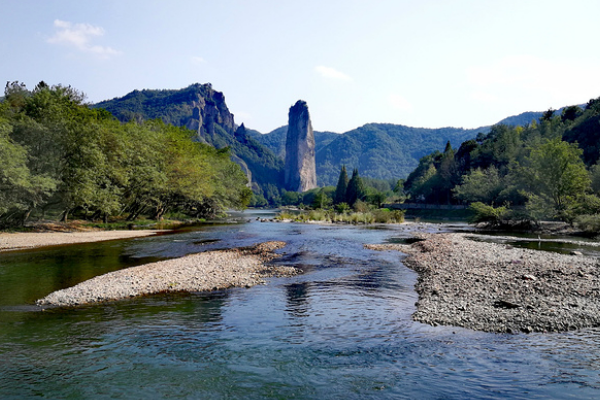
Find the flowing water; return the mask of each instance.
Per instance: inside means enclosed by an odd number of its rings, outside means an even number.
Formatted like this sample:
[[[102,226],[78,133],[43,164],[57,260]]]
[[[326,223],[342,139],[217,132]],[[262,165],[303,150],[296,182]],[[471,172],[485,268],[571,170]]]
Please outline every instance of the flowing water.
[[[398,242],[410,236],[408,226],[366,227],[260,223],[252,213],[250,223],[192,229],[175,234],[139,239],[0,253],[0,399],[47,398],[51,399],[158,398],[193,399],[265,399],[508,398],[598,398],[600,394],[600,330],[585,330],[562,334],[498,335],[447,327],[432,327],[411,321],[417,296],[413,289],[417,274],[403,266],[401,253],[364,250],[364,243]],[[247,245],[268,240],[283,240],[288,242],[278,263],[303,267],[305,274],[291,278],[272,279],[264,286],[203,294],[160,295],[81,308],[38,310],[33,301],[53,291],[116,269],[211,249]]]

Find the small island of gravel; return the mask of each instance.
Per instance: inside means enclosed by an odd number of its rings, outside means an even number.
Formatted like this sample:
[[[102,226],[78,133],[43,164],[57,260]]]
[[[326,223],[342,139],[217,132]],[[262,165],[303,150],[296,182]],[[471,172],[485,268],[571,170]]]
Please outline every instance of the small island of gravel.
[[[138,296],[169,292],[197,292],[231,288],[232,287],[250,287],[264,282],[264,278],[296,275],[301,272],[297,268],[268,265],[269,261],[278,256],[274,251],[285,246],[285,242],[266,242],[249,247],[205,252],[183,257],[120,270],[90,279],[72,287],[54,292],[36,302],[41,306],[74,306],[133,298]]]
[[[506,245],[476,241],[469,238],[469,234],[459,233],[419,234],[422,240],[409,245],[396,244],[370,245],[365,247],[377,250],[397,250],[409,255],[403,262],[419,274],[416,288],[419,298],[413,320],[433,325],[453,325],[475,330],[500,333],[533,332],[556,332],[600,326],[600,266],[597,259],[580,255],[569,255],[515,248]]]

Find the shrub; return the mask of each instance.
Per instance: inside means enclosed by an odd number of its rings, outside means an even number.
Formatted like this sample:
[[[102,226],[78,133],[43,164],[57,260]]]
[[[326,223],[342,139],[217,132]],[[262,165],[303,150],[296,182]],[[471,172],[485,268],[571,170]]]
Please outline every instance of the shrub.
[[[351,209],[350,207],[347,203],[343,202],[336,205],[336,211],[339,213],[343,214],[347,212]]]
[[[354,205],[353,207],[356,212],[361,213],[365,213],[370,211],[370,205],[367,203],[363,201],[359,200],[357,200]]]
[[[469,208],[473,213],[469,220],[470,223],[484,223],[490,226],[498,226],[503,224],[508,216],[509,210],[504,206],[495,208],[480,202],[475,202],[470,205]]]
[[[392,211],[388,209],[380,209],[373,212],[375,222],[380,223],[400,223],[404,222],[404,211],[398,210],[394,210]]]
[[[595,234],[600,233],[600,214],[596,214],[592,215],[581,215],[575,218],[575,225],[584,232],[590,234]]]
[[[275,218],[279,220],[294,220],[297,215],[291,213],[286,211],[281,211]]]

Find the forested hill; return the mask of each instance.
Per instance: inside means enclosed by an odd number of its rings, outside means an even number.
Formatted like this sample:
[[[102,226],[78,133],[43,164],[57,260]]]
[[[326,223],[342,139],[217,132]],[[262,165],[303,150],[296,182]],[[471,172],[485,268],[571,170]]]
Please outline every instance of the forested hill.
[[[342,165],[346,165],[350,168],[358,168],[362,176],[386,180],[404,178],[417,166],[419,158],[432,151],[442,149],[448,140],[457,145],[466,139],[473,138],[480,132],[488,132],[490,127],[468,130],[457,128],[441,128],[437,129],[417,128],[391,124],[368,124],[343,134],[315,131],[317,177],[319,186],[326,186],[335,185]],[[251,135],[279,156],[285,157],[285,140],[287,129],[284,125],[268,134],[261,135],[255,131]]]
[[[65,223],[70,218],[110,221],[135,220],[143,216],[159,220],[169,215],[203,218],[214,216],[229,208],[244,208],[250,200],[251,192],[246,186],[247,180],[241,169],[229,159],[229,152],[192,140],[193,133],[186,129],[165,124],[159,120],[122,124],[104,109],[90,109],[83,101],[83,95],[73,88],[59,85],[50,86],[41,81],[33,90],[28,90],[23,83],[13,82],[6,85],[5,98],[0,104],[0,229],[22,225],[30,219],[45,219],[59,216]]]
[[[448,141],[455,147],[464,141],[475,138],[479,133],[486,134],[490,131],[491,125],[473,129],[466,129],[451,127],[433,129],[429,128],[418,128],[401,125],[372,123],[341,134],[329,132],[315,131],[317,176],[319,186],[336,185],[341,165],[346,165],[350,168],[357,168],[366,177],[386,180],[404,178],[418,165],[418,160],[424,155],[436,150],[442,150]],[[285,157],[285,142],[287,127],[283,126],[267,134],[261,134],[255,130],[251,132],[252,137],[268,148],[281,158]],[[526,112],[521,114],[505,118],[498,123],[514,126],[522,126],[540,118],[543,112]]]
[[[287,127],[283,126],[267,134],[236,126],[233,115],[228,110],[223,94],[213,89],[210,84],[194,84],[180,90],[136,90],[123,97],[99,103],[93,106],[106,109],[122,121],[144,121],[158,118],[167,123],[186,127],[195,131],[197,140],[210,144],[218,148],[230,147],[232,159],[241,165],[253,181],[253,192],[271,201],[279,196],[282,185]],[[319,186],[335,185],[342,164],[352,169],[357,168],[364,177],[383,179],[395,179],[406,178],[417,166],[421,157],[436,150],[443,150],[448,140],[455,148],[465,141],[490,132],[490,126],[468,129],[450,127],[434,129],[409,127],[402,125],[372,123],[341,134],[330,132],[315,131],[317,179]],[[510,126],[524,126],[541,117],[543,112],[527,112],[499,121]],[[318,120],[313,124],[318,127]]]
[[[97,103],[93,107],[106,109],[123,122],[134,120],[139,122],[154,119],[160,119],[166,123],[178,126],[184,126],[196,132],[196,140],[207,143],[219,149],[226,147],[231,148],[231,158],[243,168],[253,183],[253,192],[270,200],[279,197],[279,188],[283,183],[283,162],[273,152],[250,136],[243,125],[239,128],[235,124],[233,115],[229,112],[223,93],[214,90],[211,84],[200,84],[196,83],[179,90],[136,90],[122,97]]]
[[[494,125],[488,134],[464,142],[458,147],[448,144],[443,152],[435,151],[421,158],[417,167],[403,185],[410,202],[451,204],[473,204],[481,221],[500,223],[528,223],[546,219],[558,219],[572,223],[576,221],[581,229],[596,232],[600,231],[600,168],[598,164],[600,157],[600,98],[590,100],[584,107],[576,106],[565,107],[560,113],[553,110],[545,111],[540,119],[524,126]]]

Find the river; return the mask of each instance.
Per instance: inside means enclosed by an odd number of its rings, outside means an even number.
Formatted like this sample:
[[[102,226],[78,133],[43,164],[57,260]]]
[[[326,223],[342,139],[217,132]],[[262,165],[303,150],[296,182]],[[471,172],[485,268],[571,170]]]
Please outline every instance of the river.
[[[0,253],[0,399],[113,399],[167,398],[182,399],[278,399],[499,398],[600,398],[600,329],[591,329],[561,334],[491,334],[450,327],[433,327],[411,321],[417,298],[413,288],[417,275],[403,265],[400,252],[377,252],[364,249],[363,244],[392,242],[410,236],[410,228],[405,225],[359,227],[257,222],[255,213],[248,213],[249,223],[184,229],[175,234],[145,238]],[[72,309],[51,309],[43,311],[33,305],[36,299],[99,274],[125,267],[212,249],[247,245],[268,240],[283,240],[288,243],[277,263],[302,267],[305,273],[297,277],[272,279],[264,286],[201,294],[160,295]],[[430,230],[446,229],[431,224]]]

